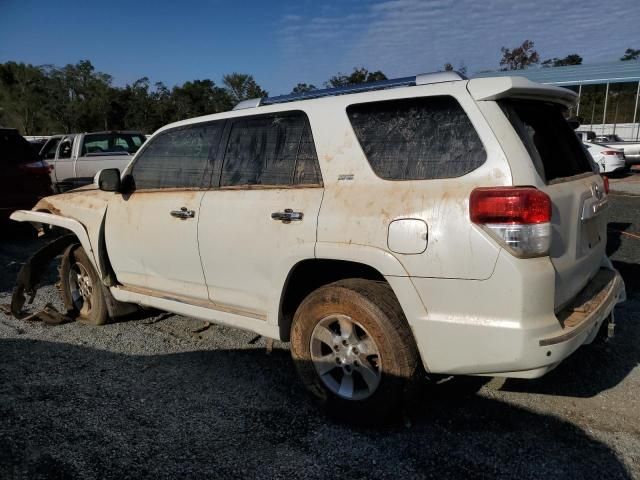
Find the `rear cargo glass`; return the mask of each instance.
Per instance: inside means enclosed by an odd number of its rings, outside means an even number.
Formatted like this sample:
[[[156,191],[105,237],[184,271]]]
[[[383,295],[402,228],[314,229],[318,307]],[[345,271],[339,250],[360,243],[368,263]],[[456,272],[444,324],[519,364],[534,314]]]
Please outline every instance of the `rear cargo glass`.
[[[538,101],[518,100],[506,100],[499,103],[527,150],[539,175],[547,183],[555,180],[593,171],[593,168],[581,143],[563,115],[564,108],[560,105]]]

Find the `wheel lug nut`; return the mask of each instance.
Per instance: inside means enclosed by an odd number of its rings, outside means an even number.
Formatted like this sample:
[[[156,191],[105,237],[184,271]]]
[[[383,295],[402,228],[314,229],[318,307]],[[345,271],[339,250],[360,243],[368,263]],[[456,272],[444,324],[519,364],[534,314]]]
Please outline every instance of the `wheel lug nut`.
[[[342,343],[343,346],[347,346],[348,344],[347,340],[343,340]]]

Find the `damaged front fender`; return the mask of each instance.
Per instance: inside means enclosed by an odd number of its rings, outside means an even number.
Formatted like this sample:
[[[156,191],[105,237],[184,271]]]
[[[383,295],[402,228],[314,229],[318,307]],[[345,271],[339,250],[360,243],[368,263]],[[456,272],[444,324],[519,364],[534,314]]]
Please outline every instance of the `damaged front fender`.
[[[96,258],[96,253],[92,247],[87,231],[81,223],[75,219],[49,213],[37,211],[19,210],[13,213],[10,217],[12,220],[20,222],[29,222],[33,224],[43,224],[56,226],[67,230],[73,233],[87,254],[98,274],[102,277],[102,274],[99,263]]]
[[[27,300],[25,294],[30,295],[29,303],[33,302],[43,273],[47,265],[56,257],[77,240],[75,235],[69,234],[57,238],[43,247],[30,257],[28,261],[22,267],[18,274],[16,285],[13,292],[10,309],[13,316],[17,318],[24,318],[26,315],[22,312],[22,308]]]

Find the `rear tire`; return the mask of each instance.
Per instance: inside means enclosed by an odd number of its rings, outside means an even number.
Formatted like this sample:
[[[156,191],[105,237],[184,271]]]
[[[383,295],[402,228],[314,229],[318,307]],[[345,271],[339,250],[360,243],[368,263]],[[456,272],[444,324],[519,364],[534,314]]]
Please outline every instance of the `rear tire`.
[[[297,309],[293,320],[291,332],[291,354],[302,382],[315,399],[328,413],[341,419],[358,423],[375,424],[382,423],[401,414],[420,370],[419,356],[411,331],[401,308],[390,286],[386,283],[360,279],[350,279],[339,281],[322,287],[309,294]]]
[[[101,281],[98,275],[83,248],[78,245],[72,245],[64,252],[60,270],[61,290],[64,303],[67,310],[80,322],[93,326],[104,325],[108,320],[108,312],[106,302],[103,294]]]

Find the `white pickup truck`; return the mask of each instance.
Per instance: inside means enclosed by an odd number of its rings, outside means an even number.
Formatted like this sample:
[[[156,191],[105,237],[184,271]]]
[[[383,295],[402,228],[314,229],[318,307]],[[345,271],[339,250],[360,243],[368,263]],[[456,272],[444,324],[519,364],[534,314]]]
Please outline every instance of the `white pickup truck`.
[[[58,193],[92,183],[93,178],[98,171],[105,168],[117,168],[122,171],[126,168],[135,153],[145,141],[146,137],[142,133],[134,131],[113,131],[109,132],[80,133],[64,135],[57,145],[54,158],[47,158],[52,165],[51,177],[54,190]]]

